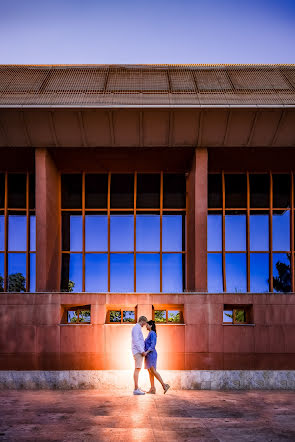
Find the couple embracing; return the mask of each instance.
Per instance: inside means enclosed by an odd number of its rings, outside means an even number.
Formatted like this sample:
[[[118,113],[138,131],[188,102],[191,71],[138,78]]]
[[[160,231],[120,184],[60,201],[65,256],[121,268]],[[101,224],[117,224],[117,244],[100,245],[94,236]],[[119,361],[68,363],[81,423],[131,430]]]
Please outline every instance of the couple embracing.
[[[156,348],[157,338],[155,322],[151,320],[149,322],[145,316],[140,316],[137,324],[132,328],[132,351],[135,363],[134,378],[134,388],[133,395],[143,395],[146,393],[139,388],[138,383],[139,373],[142,367],[143,360],[145,357],[145,367],[149,372],[151,387],[147,393],[152,394],[156,393],[154,382],[155,376],[162,385],[165,394],[171,386],[165,384],[160,375],[156,370],[157,360],[157,353]],[[145,325],[149,332],[148,337],[144,340],[142,329]]]

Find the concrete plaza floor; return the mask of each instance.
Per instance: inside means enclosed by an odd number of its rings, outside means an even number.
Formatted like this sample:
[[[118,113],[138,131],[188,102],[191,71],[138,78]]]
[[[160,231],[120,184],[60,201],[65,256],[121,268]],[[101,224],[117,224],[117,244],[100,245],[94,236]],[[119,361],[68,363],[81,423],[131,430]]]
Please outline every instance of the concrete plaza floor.
[[[165,396],[159,391],[157,395],[134,396],[124,392],[102,392],[95,390],[47,391],[6,391],[0,391],[0,440],[17,441],[126,441],[132,440],[141,441],[236,441],[295,441],[295,393],[278,391],[224,392],[210,391],[169,391]]]

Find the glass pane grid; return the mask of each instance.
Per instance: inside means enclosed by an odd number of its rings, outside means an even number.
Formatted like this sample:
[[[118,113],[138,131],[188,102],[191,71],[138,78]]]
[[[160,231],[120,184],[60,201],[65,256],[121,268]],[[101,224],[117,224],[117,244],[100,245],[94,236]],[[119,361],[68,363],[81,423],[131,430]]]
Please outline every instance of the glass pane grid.
[[[76,199],[68,194],[68,187],[63,193],[67,202],[61,209],[62,217],[69,217],[68,226],[63,235],[62,256],[68,256],[67,261],[63,260],[63,290],[72,289],[82,286],[82,291],[135,292],[152,292],[167,291],[178,292],[183,291],[184,283],[185,228],[186,196],[184,175],[166,174],[108,174],[107,207],[96,207],[94,202],[97,195],[105,195],[105,192],[98,192],[95,187],[96,178],[89,179],[88,174],[82,173],[77,182],[82,190],[81,197],[76,185]],[[69,280],[70,266],[71,256],[82,255],[82,282],[80,272],[77,273],[78,283]],[[107,255],[107,271],[104,267],[104,277],[98,277],[96,264],[100,255],[103,260],[103,255]],[[163,207],[164,197],[163,182],[168,193]],[[88,186],[91,190],[91,194],[86,204]],[[148,184],[150,177],[153,182],[150,189]],[[72,201],[72,208],[68,207],[69,201]],[[174,271],[173,280],[168,281]],[[135,206],[139,200],[139,207]],[[79,198],[80,205],[76,204]],[[71,222],[72,217],[77,219]],[[180,188],[177,183],[181,183]],[[97,278],[99,283],[95,283]]]
[[[1,254],[0,261],[0,291],[22,292],[29,291],[34,292],[36,285],[35,257],[36,245],[35,206],[35,178],[34,174],[26,173],[6,173],[0,174],[1,189],[0,194],[0,206],[4,208],[0,213],[0,250]],[[6,261],[7,265],[3,265]]]
[[[212,180],[210,190],[210,174],[208,189],[208,244],[207,248],[208,258],[208,292],[228,291],[255,292],[289,292],[294,290],[294,269],[291,265],[291,255],[294,251],[295,242],[294,237],[294,217],[291,221],[290,211],[294,215],[295,192],[290,188],[295,179],[293,174],[251,173],[237,174],[225,174],[222,171],[218,189],[220,196],[216,205],[212,203],[217,192],[212,183],[218,181],[216,177]],[[293,245],[290,238],[293,237]]]

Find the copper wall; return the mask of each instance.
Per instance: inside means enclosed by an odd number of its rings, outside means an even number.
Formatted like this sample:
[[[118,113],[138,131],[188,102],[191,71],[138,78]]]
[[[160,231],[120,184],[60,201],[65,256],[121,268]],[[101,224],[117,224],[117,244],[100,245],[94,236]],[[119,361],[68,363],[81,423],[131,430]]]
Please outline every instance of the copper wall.
[[[124,369],[132,367],[132,358],[130,349],[131,325],[125,324],[106,324],[106,308],[110,305],[119,305],[133,307],[137,304],[138,312],[152,318],[152,305],[167,304],[183,304],[185,325],[158,325],[158,337],[159,369],[295,369],[295,323],[295,294],[225,295],[220,294],[154,295],[51,294],[44,294],[2,294],[0,309],[1,326],[0,343],[1,352],[0,359],[1,369],[67,370],[72,369]],[[223,304],[253,304],[253,325],[222,325]],[[62,305],[74,305],[91,304],[91,325],[61,325]]]

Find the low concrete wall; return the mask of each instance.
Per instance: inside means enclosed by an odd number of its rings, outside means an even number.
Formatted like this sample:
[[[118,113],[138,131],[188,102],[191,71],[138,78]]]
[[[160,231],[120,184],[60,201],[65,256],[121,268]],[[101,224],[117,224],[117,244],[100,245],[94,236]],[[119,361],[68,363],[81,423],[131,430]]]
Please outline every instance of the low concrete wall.
[[[282,390],[295,390],[295,371],[263,370],[259,371],[245,370],[233,370],[225,371],[213,370],[209,371],[203,370],[186,370],[182,371],[174,370],[162,370],[161,374],[165,382],[169,383],[172,389],[181,390],[248,390],[246,389],[261,390],[275,389]],[[70,371],[0,371],[0,389],[31,389],[35,390],[42,389],[88,389],[111,390],[132,390],[132,371],[126,370],[72,370]],[[145,389],[149,388],[149,384],[147,372],[143,371],[140,378],[140,386]],[[159,383],[156,388],[161,391]]]

